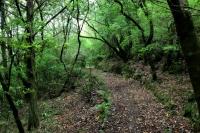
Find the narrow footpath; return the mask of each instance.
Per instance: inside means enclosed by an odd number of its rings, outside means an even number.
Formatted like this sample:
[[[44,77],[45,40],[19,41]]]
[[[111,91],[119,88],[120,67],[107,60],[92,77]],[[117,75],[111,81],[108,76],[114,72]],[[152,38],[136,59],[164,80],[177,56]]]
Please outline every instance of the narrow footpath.
[[[112,101],[113,105],[111,111],[111,115],[108,122],[107,127],[105,131],[108,133],[188,133],[192,132],[189,122],[184,117],[180,116],[172,116],[167,112],[162,104],[158,102],[151,92],[144,88],[138,81],[131,79],[127,80],[121,76],[115,74],[98,72],[94,72],[101,77],[105,82],[107,86],[110,90],[112,95]]]

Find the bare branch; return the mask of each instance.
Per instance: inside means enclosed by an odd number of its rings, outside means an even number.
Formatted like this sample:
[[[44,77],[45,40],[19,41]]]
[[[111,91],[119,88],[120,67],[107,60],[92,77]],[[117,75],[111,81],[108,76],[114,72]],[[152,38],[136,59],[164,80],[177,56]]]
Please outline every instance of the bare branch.
[[[25,22],[25,21],[22,14],[18,0],[14,0],[15,4],[17,8],[17,10],[19,14],[22,21]]]

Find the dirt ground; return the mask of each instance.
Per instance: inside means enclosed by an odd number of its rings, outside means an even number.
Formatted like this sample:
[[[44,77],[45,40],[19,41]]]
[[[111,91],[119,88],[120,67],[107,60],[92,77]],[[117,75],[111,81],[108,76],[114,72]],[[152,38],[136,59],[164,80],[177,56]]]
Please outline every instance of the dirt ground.
[[[126,79],[121,76],[115,74],[98,71],[94,70],[93,73],[98,76],[105,81],[106,86],[110,90],[111,94],[112,103],[111,112],[105,127],[104,132],[107,133],[188,133],[192,132],[191,125],[188,120],[179,114],[175,115],[171,115],[166,110],[162,104],[158,102],[151,92],[144,88],[138,81],[131,79]],[[41,108],[47,106],[53,109],[54,113],[42,121],[41,127],[37,132],[44,133],[98,133],[100,128],[100,123],[98,122],[97,113],[95,107],[88,104],[83,100],[78,90],[76,90],[71,92],[62,94],[62,96],[57,98],[46,101],[42,105],[41,103]],[[49,122],[46,120],[49,119]]]

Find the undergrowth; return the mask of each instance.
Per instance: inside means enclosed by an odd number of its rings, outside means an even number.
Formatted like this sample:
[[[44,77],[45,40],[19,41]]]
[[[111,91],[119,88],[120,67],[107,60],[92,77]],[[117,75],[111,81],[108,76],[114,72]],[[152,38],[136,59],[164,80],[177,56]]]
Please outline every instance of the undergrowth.
[[[197,103],[196,103],[194,94],[191,92],[184,95],[187,95],[188,99],[187,102],[184,107],[184,116],[188,118],[192,121],[194,129],[199,131],[200,129],[200,116],[199,118]]]
[[[101,123],[101,127],[100,131],[104,131],[103,130],[105,126],[105,122],[106,123],[110,114],[111,103],[110,94],[108,90],[104,89],[105,90],[100,90],[99,89],[98,94],[103,100],[103,101],[95,106],[98,111],[99,115],[99,119]]]
[[[99,131],[102,132],[104,132],[104,128],[109,116],[110,112],[111,104],[110,93],[106,86],[105,85],[103,81],[96,76],[92,75],[90,71],[90,74],[86,75],[85,76],[85,83],[83,87],[81,92],[83,97],[85,98],[86,102],[88,102],[94,105],[97,111],[98,116],[97,117],[98,120],[101,124]]]
[[[199,132],[200,126],[200,120],[198,112],[198,110],[194,95],[192,91],[188,91],[188,92],[183,93],[184,97],[186,97],[187,98],[185,102],[184,107],[182,109],[182,115],[187,118],[189,118],[192,123],[194,130],[198,130]],[[176,110],[177,106],[174,101],[172,96],[171,95],[160,88],[156,88],[156,83],[147,81],[145,83],[145,87],[149,90],[151,91],[158,101],[162,103],[167,110],[172,115],[176,115]],[[174,91],[172,87],[172,90],[170,91]],[[175,93],[177,92],[173,92]]]
[[[146,81],[145,83],[145,87],[152,92],[155,97],[156,97],[159,102],[161,102],[170,113],[171,114],[173,115],[176,114],[176,110],[175,112],[176,107],[177,107],[175,103],[169,94],[161,90],[159,90],[157,89],[155,84],[154,82],[150,82]]]

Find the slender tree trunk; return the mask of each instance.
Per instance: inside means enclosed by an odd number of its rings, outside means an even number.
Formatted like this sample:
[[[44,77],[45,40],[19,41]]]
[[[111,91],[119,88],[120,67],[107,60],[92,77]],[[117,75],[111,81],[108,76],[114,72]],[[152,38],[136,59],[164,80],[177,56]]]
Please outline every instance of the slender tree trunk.
[[[44,20],[43,12],[41,8],[39,8],[39,12],[41,21],[43,22]],[[44,27],[42,27],[41,32],[41,39],[44,40]],[[35,0],[38,6],[40,6],[41,3],[39,2],[41,1]]]
[[[0,72],[0,81],[7,100],[13,113],[13,115],[15,119],[15,121],[19,131],[19,133],[24,133],[24,129],[20,120],[17,108],[16,107],[11,96],[10,96],[8,92],[9,92],[11,76],[8,71],[5,71],[3,75]],[[9,69],[7,61],[8,61],[6,44],[5,37],[5,24],[6,26],[5,19],[5,0],[0,0],[0,11],[1,27],[1,31],[2,35],[1,33],[2,38],[5,38],[0,42],[2,54],[2,62],[3,66],[5,69]],[[13,66],[12,65],[13,60],[11,58],[10,68]],[[10,74],[11,73],[11,69],[10,70]],[[3,76],[4,74],[4,78]]]
[[[30,89],[30,91],[26,96],[29,103],[29,108],[28,125],[28,130],[30,130],[33,128],[38,128],[39,126],[39,119],[37,103],[37,90],[35,78],[36,78],[35,73],[35,53],[33,45],[34,38],[33,31],[33,9],[34,7],[33,0],[27,0],[27,6],[26,4],[27,10],[26,8],[27,14],[27,23],[26,32],[28,36],[27,35],[26,41],[29,46],[29,47],[25,56],[26,72],[27,79],[26,82],[27,82],[25,86],[28,89]]]
[[[0,40],[0,44],[2,53],[2,62],[4,67],[7,67],[7,62],[6,47],[6,43],[4,39],[5,37],[5,0],[0,0],[0,13],[1,17],[0,15],[1,19],[1,34],[2,32],[1,37],[4,38]]]
[[[145,2],[145,0],[144,0],[139,3],[141,4],[139,4],[145,15],[149,22],[149,34],[147,40],[146,38],[142,39],[144,40],[144,46],[146,47],[151,44],[154,36],[154,28],[153,21],[150,15],[149,16],[149,11],[147,6]],[[153,56],[155,55],[151,55],[147,54],[144,57],[144,61],[146,65],[148,63],[150,67],[151,71],[152,80],[155,81],[157,80],[157,76],[155,63],[156,63],[154,58]]]
[[[181,46],[186,62],[188,66],[188,70],[193,88],[194,89],[195,97],[197,102],[199,113],[200,115],[200,46],[194,26],[191,15],[186,9],[185,11],[182,5],[183,5],[184,0],[167,0],[169,6],[173,15],[176,26],[177,33],[180,40]]]
[[[25,132],[20,119],[19,116],[18,111],[15,105],[11,96],[7,93],[6,94],[5,93],[6,97],[11,109],[12,109],[13,115],[15,119],[15,121],[19,131],[19,133],[24,133]]]
[[[1,74],[0,76],[0,80],[3,90],[5,93],[6,98],[13,113],[13,115],[15,119],[16,124],[18,128],[19,133],[24,133],[24,129],[20,119],[18,111],[14,103],[12,98],[9,94],[9,86],[6,82],[5,84],[5,81],[2,76]],[[10,78],[12,77],[8,77]],[[11,79],[7,79],[9,80]]]

